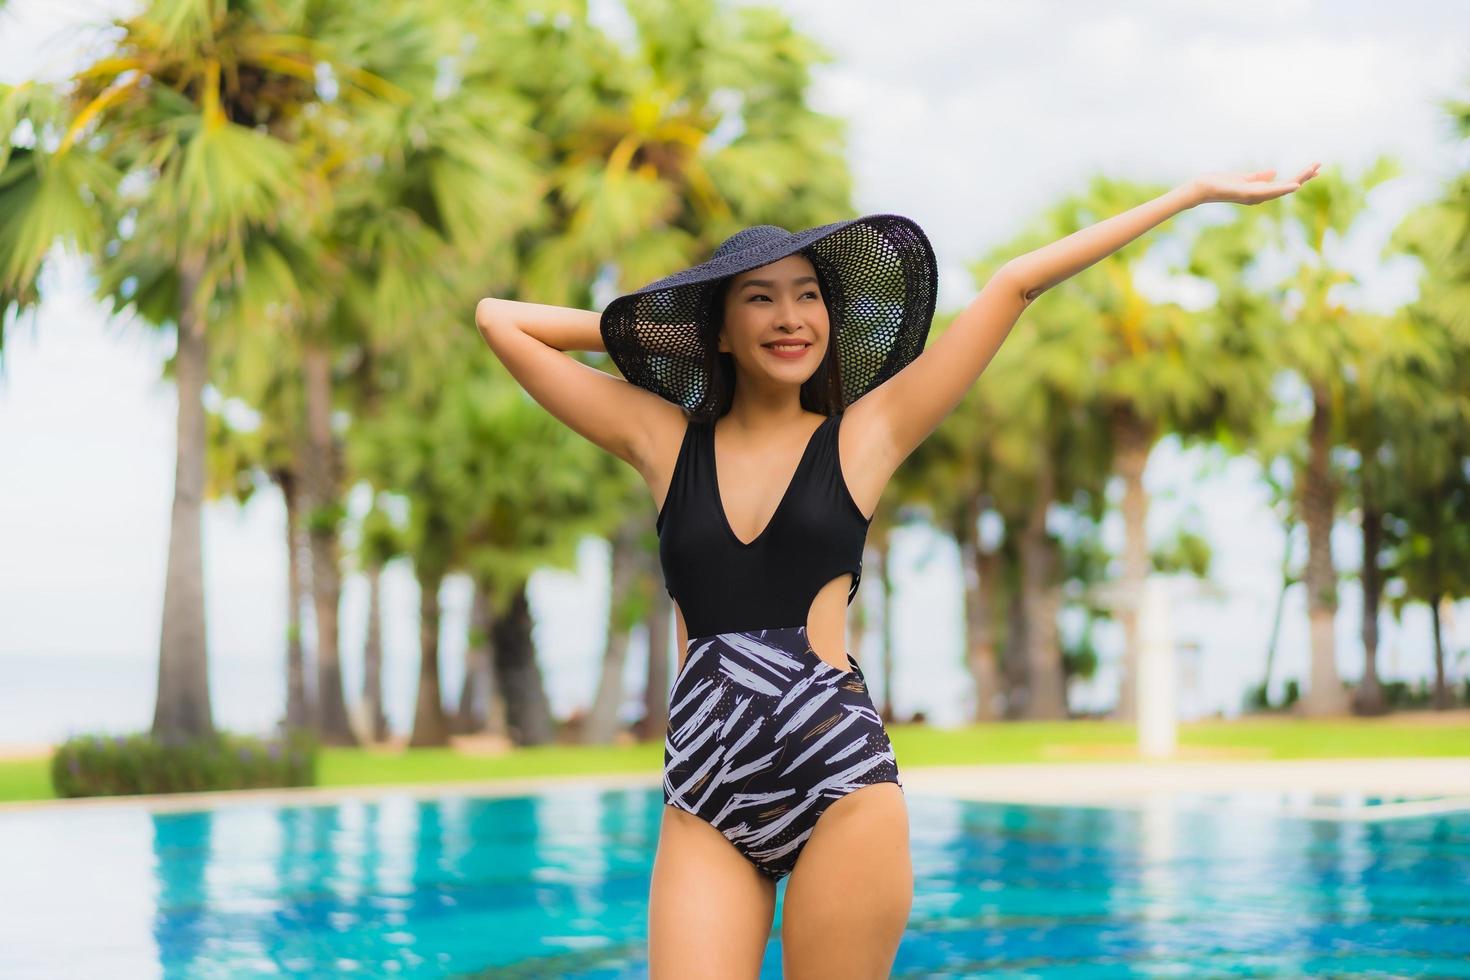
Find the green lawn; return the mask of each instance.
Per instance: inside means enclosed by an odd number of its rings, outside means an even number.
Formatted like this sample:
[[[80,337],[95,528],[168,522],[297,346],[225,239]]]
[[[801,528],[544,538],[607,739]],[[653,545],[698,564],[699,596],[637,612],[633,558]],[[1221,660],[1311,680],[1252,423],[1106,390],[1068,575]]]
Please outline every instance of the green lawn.
[[[1180,759],[1267,759],[1470,755],[1470,724],[1448,723],[1424,712],[1371,720],[1315,721],[1287,718],[1190,723],[1180,727]],[[421,749],[397,755],[354,749],[324,749],[320,760],[319,786],[374,785],[583,774],[656,772],[662,764],[662,741],[627,746],[608,748],[561,746],[523,749],[498,757],[466,756],[447,749]],[[1133,727],[1119,722],[1076,721],[1051,723],[1029,722],[977,725],[949,731],[914,725],[888,726],[901,766],[1135,760]],[[47,760],[0,761],[0,801],[52,799]]]

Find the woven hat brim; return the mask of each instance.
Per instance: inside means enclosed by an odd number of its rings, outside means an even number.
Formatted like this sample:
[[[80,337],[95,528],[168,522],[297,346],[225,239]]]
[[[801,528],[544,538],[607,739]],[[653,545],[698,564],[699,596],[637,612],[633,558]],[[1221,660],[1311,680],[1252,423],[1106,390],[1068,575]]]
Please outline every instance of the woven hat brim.
[[[837,335],[846,405],[893,375],[921,352],[933,317],[937,293],[937,264],[930,240],[916,223],[901,215],[878,213],[821,225],[715,257],[662,278],[616,298],[603,311],[599,324],[606,349],[625,378],[695,412],[709,394],[706,373],[707,344],[700,328],[707,312],[706,300],[715,282],[805,251],[823,265],[831,304],[843,321]]]

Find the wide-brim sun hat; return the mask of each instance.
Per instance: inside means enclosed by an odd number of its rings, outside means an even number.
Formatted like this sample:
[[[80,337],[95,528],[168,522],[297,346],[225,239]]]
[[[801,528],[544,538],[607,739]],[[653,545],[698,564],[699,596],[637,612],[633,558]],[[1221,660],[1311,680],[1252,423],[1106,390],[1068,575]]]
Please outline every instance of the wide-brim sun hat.
[[[933,246],[916,222],[900,215],[880,213],[835,222],[795,232],[768,223],[748,227],[725,239],[707,260],[615,298],[600,315],[600,331],[607,351],[625,379],[680,405],[693,414],[709,411],[712,386],[708,375],[715,338],[709,330],[713,298],[722,280],[801,252],[816,269],[833,322],[829,342],[836,345],[844,408],[912,362],[923,350],[935,310],[938,274]]]

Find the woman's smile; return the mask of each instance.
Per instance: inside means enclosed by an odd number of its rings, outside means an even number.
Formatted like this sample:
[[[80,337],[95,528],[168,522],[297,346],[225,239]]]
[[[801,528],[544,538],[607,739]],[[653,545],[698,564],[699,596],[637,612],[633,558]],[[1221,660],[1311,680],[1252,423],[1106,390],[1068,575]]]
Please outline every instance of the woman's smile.
[[[780,342],[762,345],[763,349],[782,359],[794,360],[803,357],[811,345],[806,342],[799,342],[784,343]]]

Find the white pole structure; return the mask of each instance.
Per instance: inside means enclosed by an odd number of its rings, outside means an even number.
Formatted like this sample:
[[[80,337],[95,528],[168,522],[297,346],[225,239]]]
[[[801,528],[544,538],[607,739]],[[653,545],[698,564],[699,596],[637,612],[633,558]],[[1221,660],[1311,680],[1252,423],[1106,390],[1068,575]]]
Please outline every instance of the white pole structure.
[[[1140,754],[1147,758],[1170,758],[1177,748],[1178,694],[1171,608],[1172,602],[1188,597],[1222,598],[1228,595],[1212,582],[1182,575],[1150,572],[1138,593],[1124,590],[1118,581],[1110,581],[1091,587],[1088,595],[1093,602],[1116,611],[1131,608],[1137,608],[1139,619],[1139,647],[1134,678],[1137,738]]]
[[[1137,736],[1140,753],[1146,758],[1170,758],[1177,747],[1178,698],[1168,584],[1162,576],[1150,574],[1145,580],[1139,611],[1139,644],[1136,678]]]

